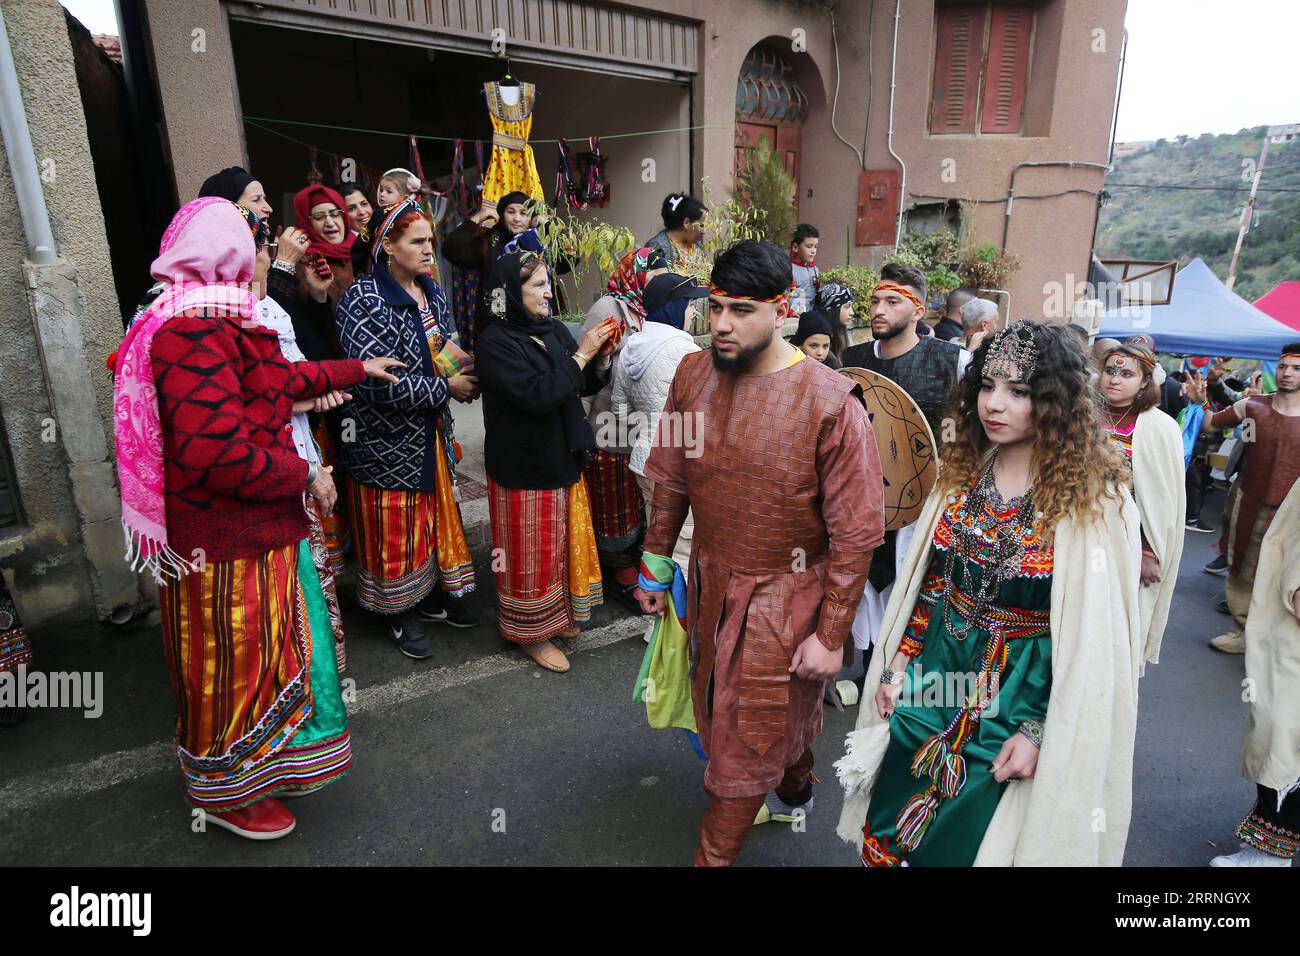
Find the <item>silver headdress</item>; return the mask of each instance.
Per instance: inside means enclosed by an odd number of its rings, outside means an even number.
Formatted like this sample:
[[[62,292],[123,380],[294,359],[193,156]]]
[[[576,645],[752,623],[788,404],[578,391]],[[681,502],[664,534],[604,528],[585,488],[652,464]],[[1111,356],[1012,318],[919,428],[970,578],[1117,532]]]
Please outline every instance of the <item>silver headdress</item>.
[[[1037,347],[1034,338],[1034,321],[1022,319],[1009,325],[997,333],[990,346],[982,370],[984,377],[1010,379],[1014,378],[1027,383],[1032,379],[1036,371]]]

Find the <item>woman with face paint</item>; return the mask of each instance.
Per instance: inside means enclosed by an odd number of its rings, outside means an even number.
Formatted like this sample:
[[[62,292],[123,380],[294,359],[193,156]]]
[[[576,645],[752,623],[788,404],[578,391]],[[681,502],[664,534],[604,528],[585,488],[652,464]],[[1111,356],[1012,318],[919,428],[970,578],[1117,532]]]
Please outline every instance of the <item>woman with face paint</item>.
[[[979,349],[959,385],[951,413],[958,422],[956,439],[945,447],[937,486],[925,504],[883,622],[867,682],[875,697],[864,702],[838,771],[847,794],[838,833],[859,849],[864,866],[1120,865],[1128,832],[1141,632],[1138,615],[1139,520],[1123,458],[1100,431],[1083,356],[1066,328],[1021,319]]]
[[[1101,400],[1098,407],[1101,426],[1114,445],[1122,452],[1132,468],[1135,500],[1140,513],[1142,528],[1142,553],[1140,603],[1144,633],[1144,659],[1156,662],[1178,575],[1184,540],[1186,497],[1182,432],[1176,421],[1159,408],[1160,390],[1155,380],[1157,365],[1155,355],[1146,346],[1129,342],[1110,349],[1104,356],[1099,381]]]

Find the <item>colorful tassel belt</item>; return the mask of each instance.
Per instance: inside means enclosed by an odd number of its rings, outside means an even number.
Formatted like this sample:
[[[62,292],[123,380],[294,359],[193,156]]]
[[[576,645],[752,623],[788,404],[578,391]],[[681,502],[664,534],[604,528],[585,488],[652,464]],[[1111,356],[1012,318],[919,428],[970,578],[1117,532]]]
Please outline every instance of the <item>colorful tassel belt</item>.
[[[1005,639],[1010,640],[1043,636],[1050,633],[1050,609],[1032,610],[1002,605],[989,605],[980,615],[975,615],[975,600],[969,594],[954,586],[951,590],[947,602],[950,608],[975,627],[985,631],[1001,631]],[[932,593],[923,592],[921,598],[934,605],[943,597],[942,592]]]
[[[522,151],[529,145],[526,139],[499,132],[494,132],[492,138],[493,146],[515,151]]]
[[[901,809],[896,820],[896,846],[908,853],[917,847],[936,819],[942,800],[957,798],[967,780],[964,746],[976,733],[983,714],[997,695],[1009,655],[1008,641],[1014,638],[1033,636],[1049,632],[1049,612],[990,605],[975,624],[988,632],[987,646],[980,662],[976,690],[943,731],[928,738],[915,753],[910,769],[914,777],[931,782],[923,791],[913,796]],[[947,598],[957,612],[967,616],[973,613],[974,600],[954,587]]]

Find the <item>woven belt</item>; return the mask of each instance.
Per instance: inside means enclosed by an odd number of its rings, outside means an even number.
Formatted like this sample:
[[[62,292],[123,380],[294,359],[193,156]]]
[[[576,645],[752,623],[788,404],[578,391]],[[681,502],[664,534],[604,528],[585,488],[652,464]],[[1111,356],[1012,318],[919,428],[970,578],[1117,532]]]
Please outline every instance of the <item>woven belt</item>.
[[[954,586],[949,599],[950,608],[984,631],[1001,630],[1007,640],[1039,636],[1050,630],[1050,610],[1031,610],[1001,605],[989,605],[978,618],[974,617],[975,601],[969,594]],[[923,593],[930,603],[937,603],[942,597],[942,590],[933,594]]]
[[[499,132],[494,132],[492,138],[492,142],[494,146],[515,151],[522,151],[527,147],[528,143],[526,139]]]

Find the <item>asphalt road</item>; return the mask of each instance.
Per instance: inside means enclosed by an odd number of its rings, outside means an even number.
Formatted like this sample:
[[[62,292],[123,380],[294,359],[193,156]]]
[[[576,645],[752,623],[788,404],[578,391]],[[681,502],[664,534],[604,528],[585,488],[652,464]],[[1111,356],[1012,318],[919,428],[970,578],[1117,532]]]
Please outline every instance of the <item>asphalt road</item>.
[[[315,795],[289,803],[299,825],[287,839],[256,845],[219,830],[195,834],[168,742],[175,723],[172,698],[157,627],[36,635],[36,651],[41,669],[102,671],[105,712],[95,720],[69,710],[33,710],[20,726],[0,728],[0,864],[359,865],[397,864],[684,865],[692,860],[697,822],[706,804],[700,762],[680,732],[651,730],[630,692],[642,654],[641,625],[618,606],[600,607],[585,636],[572,645],[573,668],[566,676],[543,672],[496,637],[490,574],[480,565],[482,624],[473,630],[437,629],[435,658],[415,663],[399,654],[380,620],[355,608],[347,610],[354,766],[348,778]],[[1214,853],[1236,848],[1231,831],[1252,803],[1253,789],[1237,772],[1246,709],[1240,694],[1244,659],[1211,651],[1205,642],[1230,624],[1214,610],[1223,581],[1201,573],[1214,535],[1190,534],[1160,665],[1149,667],[1142,684],[1133,816],[1126,865],[1203,866]],[[854,854],[832,832],[842,802],[832,769],[853,716],[830,711],[815,753],[822,784],[803,833],[778,823],[756,828],[739,861],[743,865],[853,866]]]

